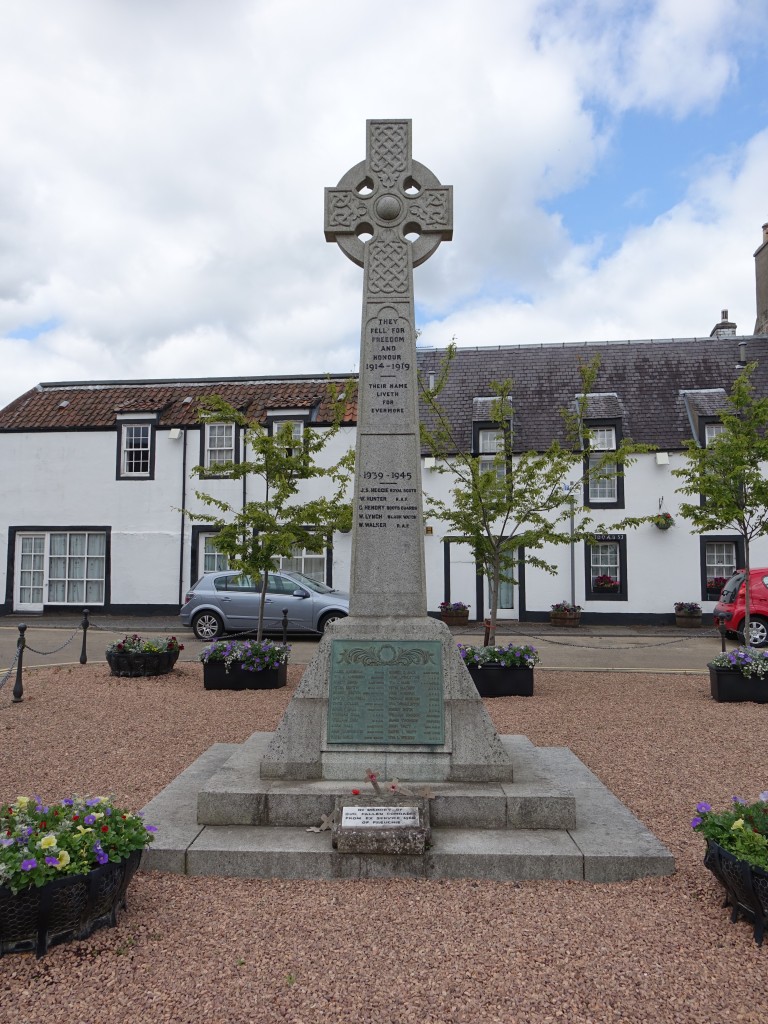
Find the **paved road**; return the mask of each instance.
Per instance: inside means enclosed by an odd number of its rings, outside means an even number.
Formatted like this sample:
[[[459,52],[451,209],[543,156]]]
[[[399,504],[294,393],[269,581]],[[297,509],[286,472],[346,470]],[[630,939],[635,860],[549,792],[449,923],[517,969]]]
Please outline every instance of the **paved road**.
[[[706,672],[706,662],[721,650],[721,637],[712,629],[685,630],[674,627],[584,626],[575,629],[558,629],[546,623],[513,623],[498,634],[497,642],[519,641],[533,644],[539,651],[543,668],[661,672]],[[26,623],[24,665],[30,666],[79,663],[83,638],[80,616],[47,615],[31,617],[13,615],[0,618],[0,681],[13,662],[19,635],[18,624]],[[87,656],[89,661],[102,661],[105,647],[114,640],[134,631],[144,636],[176,635],[185,648],[181,655],[181,661],[196,661],[204,644],[172,618],[99,616],[93,618],[87,634]],[[318,638],[290,637],[292,663],[308,664],[317,648]],[[453,630],[457,641],[482,644],[482,626],[471,626],[464,631]]]

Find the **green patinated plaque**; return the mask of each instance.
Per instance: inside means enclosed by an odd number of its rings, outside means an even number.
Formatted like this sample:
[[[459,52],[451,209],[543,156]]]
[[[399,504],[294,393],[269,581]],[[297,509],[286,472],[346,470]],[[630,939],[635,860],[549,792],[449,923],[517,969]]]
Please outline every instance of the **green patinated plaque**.
[[[327,739],[331,743],[443,745],[444,741],[444,709],[441,641],[360,641],[333,640],[331,646]]]

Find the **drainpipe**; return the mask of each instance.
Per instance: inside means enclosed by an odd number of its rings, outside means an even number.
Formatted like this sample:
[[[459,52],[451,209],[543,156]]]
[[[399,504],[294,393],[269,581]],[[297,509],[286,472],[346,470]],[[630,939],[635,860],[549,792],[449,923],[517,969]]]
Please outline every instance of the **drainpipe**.
[[[186,503],[187,455],[187,429],[185,426],[182,431],[182,474],[180,540],[179,565],[178,602],[182,606],[184,596],[183,580],[184,570],[185,538],[186,515],[185,514]]]

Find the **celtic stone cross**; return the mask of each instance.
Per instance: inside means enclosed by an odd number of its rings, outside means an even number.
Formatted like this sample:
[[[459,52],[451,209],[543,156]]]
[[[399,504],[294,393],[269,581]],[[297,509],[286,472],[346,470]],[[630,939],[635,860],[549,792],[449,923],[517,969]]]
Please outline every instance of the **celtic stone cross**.
[[[351,260],[364,269],[364,278],[352,554],[350,615],[364,616],[426,616],[426,596],[414,312],[413,269],[429,258],[443,240],[452,238],[452,187],[442,186],[432,172],[411,157],[411,120],[371,120],[367,122],[367,158],[349,170],[335,188],[325,189],[325,240],[335,241]]]

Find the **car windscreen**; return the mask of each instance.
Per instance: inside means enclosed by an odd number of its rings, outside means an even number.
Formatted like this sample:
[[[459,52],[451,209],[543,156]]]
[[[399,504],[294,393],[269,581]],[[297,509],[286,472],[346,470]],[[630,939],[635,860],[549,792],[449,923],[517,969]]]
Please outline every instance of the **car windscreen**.
[[[319,581],[305,575],[299,572],[292,572],[288,575],[299,584],[316,593],[326,594],[333,592],[333,588],[329,587],[325,584]]]
[[[727,582],[722,591],[720,601],[727,603],[734,603],[739,589],[745,578],[744,573],[739,573],[732,576]]]

